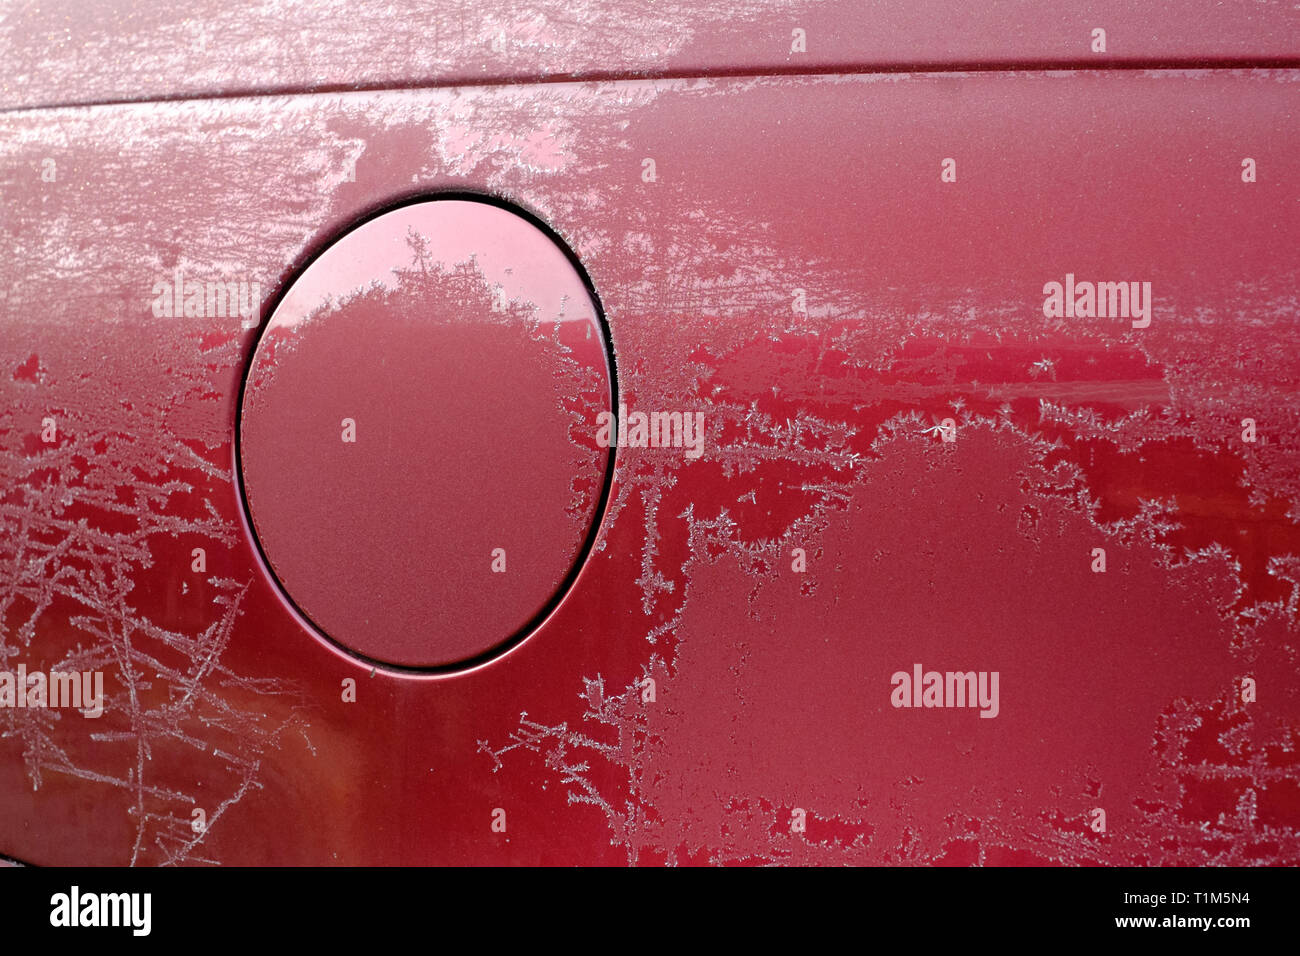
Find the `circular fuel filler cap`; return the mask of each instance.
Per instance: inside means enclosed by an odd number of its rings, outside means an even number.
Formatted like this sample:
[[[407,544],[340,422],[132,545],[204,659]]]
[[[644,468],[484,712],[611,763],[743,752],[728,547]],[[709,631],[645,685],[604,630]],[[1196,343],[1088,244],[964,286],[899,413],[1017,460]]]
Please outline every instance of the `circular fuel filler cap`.
[[[612,407],[613,375],[601,313],[571,254],[535,221],[493,203],[460,198],[420,201],[373,217],[334,242],[291,283],[262,332],[248,371],[240,411],[238,455],[248,516],[266,563],[288,599],[324,637],[368,660],[407,668],[444,669],[473,664],[509,647],[534,627],[560,600],[589,549],[607,490],[613,452],[597,443],[596,417]]]

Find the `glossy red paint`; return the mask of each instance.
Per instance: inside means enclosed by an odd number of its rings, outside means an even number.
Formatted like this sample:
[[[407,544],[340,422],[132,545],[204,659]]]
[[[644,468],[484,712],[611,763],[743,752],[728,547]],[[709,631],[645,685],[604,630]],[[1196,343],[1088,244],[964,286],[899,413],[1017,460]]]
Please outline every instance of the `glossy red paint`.
[[[604,495],[612,451],[597,444],[593,422],[611,410],[612,385],[602,324],[582,278],[553,240],[516,213],[481,202],[452,199],[404,206],[372,219],[330,246],[290,287],[262,332],[242,401],[240,464],[244,492],[261,547],[289,597],[323,633],[368,659],[408,667],[465,666],[526,633],[555,601],[585,554]]]
[[[406,863],[1297,863],[1297,625],[1300,561],[1296,303],[1299,71],[1130,69],[682,78],[195,100],[2,114],[9,257],[0,320],[3,553],[3,666],[102,668],[111,690],[104,717],[0,709],[0,851],[37,862]],[[310,258],[367,215],[407,199],[470,190],[515,204],[551,226],[580,259],[606,312],[623,406],[704,415],[701,457],[673,448],[622,448],[594,549],[565,597],[528,639],[491,663],[457,675],[390,673],[320,641],[286,606],[244,526],[233,462],[240,385],[259,336],[228,316],[155,316],[154,284],[174,275],[260,282],[268,307]],[[1000,674],[998,710],[893,707],[891,677],[914,668]],[[1046,284],[1149,281],[1149,317],[1046,316]],[[1295,55],[1287,37],[1252,46],[1260,14],[1220,33],[1179,20],[1188,55]],[[464,586],[443,613],[465,620],[496,608]],[[789,41],[787,17],[753,14],[741,32]],[[411,513],[387,486],[385,523]],[[364,63],[336,82],[370,82]],[[513,401],[506,383],[484,401]]]

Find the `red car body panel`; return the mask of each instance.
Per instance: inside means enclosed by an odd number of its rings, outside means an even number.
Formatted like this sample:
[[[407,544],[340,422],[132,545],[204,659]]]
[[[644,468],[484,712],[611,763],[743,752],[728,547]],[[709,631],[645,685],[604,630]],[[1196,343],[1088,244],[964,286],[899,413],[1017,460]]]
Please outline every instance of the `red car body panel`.
[[[1285,2],[1173,0],[1095,0],[1084,7],[1061,0],[1001,0],[992,4],[961,4],[946,0],[682,0],[658,2],[534,0],[527,4],[462,0],[361,0],[347,4],[291,0],[184,0],[163,6],[128,0],[110,0],[88,8],[78,0],[50,0],[0,20],[0,47],[10,68],[0,87],[0,108],[297,91],[456,85],[547,78],[616,78],[793,72],[860,72],[865,70],[1068,65],[1123,67],[1146,65],[1296,65],[1300,11]],[[1104,50],[1094,50],[1097,29],[1105,31]],[[795,30],[804,31],[802,50],[794,41]]]
[[[1297,782],[1300,469],[1296,279],[1300,229],[1300,69],[870,70],[912,64],[1087,61],[1091,21],[1128,25],[1104,63],[1296,60],[1295,12],[1272,5],[1213,6],[1197,21],[1174,3],[1065,21],[1017,4],[1008,19],[942,7],[809,5],[788,11],[650,13],[615,3],[570,23],[539,7],[537,33],[493,59],[471,43],[403,47],[420,15],[369,18],[336,8],[275,28],[214,8],[195,20],[213,39],[198,53],[175,37],[171,13],[80,21],[56,41],[54,13],[0,26],[5,43],[24,43],[31,83],[8,89],[0,113],[6,250],[0,305],[0,628],[0,668],[103,670],[108,698],[103,717],[0,707],[0,853],[42,864],[612,863],[1293,864],[1300,860],[1300,786]],[[705,452],[622,447],[591,552],[558,606],[521,643],[470,669],[424,674],[376,665],[322,639],[288,605],[259,555],[241,500],[235,440],[242,385],[260,333],[229,317],[154,315],[154,283],[174,274],[260,283],[263,319],[305,264],[366,216],[418,197],[470,192],[512,204],[548,224],[579,259],[604,309],[622,406],[703,413]],[[1001,675],[996,717],[968,708],[895,706],[893,676],[916,668]],[[1144,282],[1147,316],[1053,314],[1049,284]],[[606,77],[592,82],[440,83],[572,73]],[[807,22],[808,58],[790,59],[790,30]],[[616,79],[643,73],[782,73]]]

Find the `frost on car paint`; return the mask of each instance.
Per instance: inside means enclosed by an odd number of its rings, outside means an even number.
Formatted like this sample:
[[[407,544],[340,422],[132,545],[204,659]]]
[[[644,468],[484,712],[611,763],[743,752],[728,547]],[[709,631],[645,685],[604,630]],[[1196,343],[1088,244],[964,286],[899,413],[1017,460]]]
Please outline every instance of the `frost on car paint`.
[[[545,78],[600,79],[723,72],[765,73],[789,70],[829,73],[862,66],[881,69],[1040,64],[1257,61],[1294,57],[1300,14],[1290,4],[1235,0],[1208,5],[1196,0],[1155,0],[1137,7],[1123,0],[1093,0],[1084,17],[1066,0],[1024,0],[955,10],[946,0],[806,0],[776,4],[761,0],[601,0],[576,4],[566,0],[404,0],[399,5],[387,0],[182,0],[164,7],[105,1],[89,9],[77,0],[50,0],[0,21],[0,60],[11,64],[10,81],[0,92],[0,107],[276,92],[528,81]],[[1103,23],[1111,42],[1098,51],[1094,32]]]
[[[260,682],[221,698],[266,717],[261,737],[245,724],[183,723],[185,760],[164,765],[183,809],[203,774],[225,778],[241,828],[208,827],[204,857],[225,862],[417,861],[1295,863],[1299,804],[1295,775],[1298,480],[1295,332],[1295,71],[747,78],[579,84],[270,98],[4,115],[3,158],[29,178],[54,157],[59,180],[13,193],[0,345],[10,376],[2,442],[10,527],[60,520],[41,465],[41,417],[70,418],[69,442],[91,439],[104,522],[146,519],[147,543],[123,549],[105,593],[117,601],[113,627],[181,635],[181,663],[215,659],[245,680],[294,681],[308,702],[314,753],[290,734]],[[317,649],[259,574],[229,475],[237,383],[254,336],[227,319],[153,317],[151,284],[171,271],[260,281],[268,293],[361,211],[427,191],[473,187],[516,201],[549,222],[579,254],[605,306],[627,407],[702,411],[710,432],[700,459],[670,448],[622,448],[602,535],[568,599],[518,651],[473,677],[422,681],[367,672]],[[81,796],[44,776],[34,804],[17,734],[0,741],[4,853],[43,857],[69,837]],[[1000,715],[890,707],[890,675],[919,661],[945,670],[1000,671]],[[1152,282],[1152,323],[1043,317],[1043,287],[1067,274]],[[6,613],[4,637],[53,658],[80,639],[105,653],[116,646],[84,609],[56,604]],[[125,799],[101,808],[94,853],[114,862],[132,859],[139,825]],[[222,581],[223,605],[188,600],[185,545],[206,541]],[[127,724],[119,758],[85,734],[72,742],[125,781],[154,724]],[[258,790],[228,770],[235,748],[256,748]],[[147,582],[162,604],[133,603],[124,581]],[[164,561],[170,530],[201,529]],[[509,814],[509,843],[488,825],[496,808]],[[50,536],[47,549],[83,533],[73,523]],[[1258,181],[1240,179],[1244,156],[1258,161]]]

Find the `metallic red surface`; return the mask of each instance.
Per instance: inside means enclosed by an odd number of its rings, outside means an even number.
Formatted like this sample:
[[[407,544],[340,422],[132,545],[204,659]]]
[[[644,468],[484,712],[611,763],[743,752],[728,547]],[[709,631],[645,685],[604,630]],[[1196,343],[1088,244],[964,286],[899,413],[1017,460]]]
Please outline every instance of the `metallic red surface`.
[[[251,519],[273,570],[293,601],[325,634],[370,659],[417,668],[463,664],[502,646],[544,613],[582,556],[603,494],[610,452],[598,446],[591,423],[609,410],[612,390],[602,328],[582,278],[551,239],[517,214],[485,203],[454,200],[408,205],[369,221],[334,244],[294,282],[268,322],[252,363],[242,406],[240,463]]]
[[[0,60],[12,65],[0,82],[0,108],[172,98],[575,78],[604,79],[699,75],[1064,66],[1094,67],[1247,65],[1296,66],[1300,56],[1300,8],[1281,0],[1091,0],[1085,6],[1068,0],[1003,0],[961,4],[946,0],[671,0],[653,2],[544,0],[509,3],[494,0],[182,0],[164,5],[137,0],[45,0],[0,23]]]
[[[1297,70],[1096,70],[659,79],[228,99],[8,113],[0,117],[8,185],[0,327],[3,611],[0,667],[103,669],[105,715],[0,708],[0,851],[37,862],[988,863],[1293,864],[1300,860],[1297,771],[1300,502],[1295,294],[1300,172]],[[703,414],[704,448],[622,447],[595,547],[569,592],[531,637],[489,664],[455,675],[392,674],[319,641],[283,602],[245,527],[232,462],[240,383],[256,341],[235,316],[154,316],[153,285],[173,274],[260,283],[265,306],[306,260],[366,214],[410,197],[466,190],[488,193],[538,215],[577,253],[604,305],[626,409]],[[898,707],[893,676],[915,668],[999,674],[997,709]],[[1120,318],[1049,314],[1048,282],[1150,282],[1143,308]],[[1241,28],[1222,49],[1277,53]],[[453,613],[491,608],[482,593],[464,592]]]

